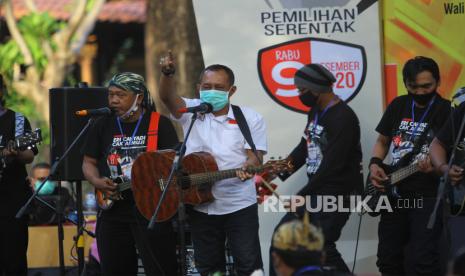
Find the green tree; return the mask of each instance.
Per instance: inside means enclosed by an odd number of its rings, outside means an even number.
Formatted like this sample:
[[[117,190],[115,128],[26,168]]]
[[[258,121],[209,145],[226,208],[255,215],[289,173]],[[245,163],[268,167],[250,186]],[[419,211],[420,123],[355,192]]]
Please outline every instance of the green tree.
[[[175,78],[177,78],[177,88],[179,95],[190,97],[195,96],[194,93],[200,72],[204,67],[203,59],[193,7],[192,0],[184,0],[170,1],[154,0],[152,1],[147,1],[147,17],[145,33],[146,75],[148,86],[157,105],[158,110],[162,112],[167,112],[159,99],[157,91],[160,74],[159,69],[159,59],[162,54],[166,54],[170,49],[172,50],[177,64],[177,70]]]
[[[11,91],[31,101],[34,105],[34,109],[43,119],[45,123],[49,124],[49,107],[48,92],[50,88],[62,86],[71,67],[75,63],[81,49],[89,34],[93,29],[99,13],[106,0],[75,0],[72,6],[68,7],[71,11],[69,20],[61,22],[54,19],[46,13],[39,13],[33,0],[24,0],[30,12],[29,15],[23,17],[17,21],[13,14],[12,0],[5,0],[2,5],[6,22],[11,36],[10,40],[0,47],[0,58],[2,62],[0,72],[7,76],[6,80]]]

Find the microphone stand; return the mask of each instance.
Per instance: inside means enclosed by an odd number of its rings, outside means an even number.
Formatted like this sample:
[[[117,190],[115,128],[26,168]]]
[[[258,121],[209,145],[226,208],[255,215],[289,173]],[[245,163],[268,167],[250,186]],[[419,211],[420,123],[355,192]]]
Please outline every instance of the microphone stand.
[[[163,202],[167,192],[172,182],[174,175],[180,173],[182,169],[181,164],[183,158],[185,154],[187,141],[194,123],[198,117],[197,113],[193,113],[189,127],[181,146],[180,150],[177,152],[174,160],[172,165],[170,173],[168,177],[167,184],[162,193],[159,200],[154,213],[149,222],[148,229],[153,230],[155,226],[156,218]],[[175,185],[178,185],[179,197],[178,212],[178,230],[180,242],[180,249],[181,275],[186,275],[186,252],[185,229],[184,225],[186,213],[185,212],[185,205],[183,201],[183,190],[177,182]]]
[[[431,214],[427,225],[427,229],[432,229],[434,226],[436,219],[438,209],[440,204],[442,200],[445,196],[446,188],[449,187],[450,189],[450,185],[447,185],[449,181],[449,171],[445,172],[439,184],[436,200],[434,208]],[[462,134],[465,126],[465,117],[463,117],[462,120],[456,140],[454,141],[454,145],[451,154],[451,156],[448,162],[448,168],[452,168],[451,167],[455,158],[456,150]],[[456,122],[452,119],[451,123],[452,125]]]
[[[78,231],[84,231],[89,234],[89,232],[79,225],[79,221],[82,225],[82,220],[78,218],[78,223],[70,219],[64,214],[62,206],[61,197],[61,181],[58,181],[58,200],[55,208],[43,200],[38,197],[38,194],[44,185],[46,181],[52,177],[57,178],[57,169],[68,155],[75,145],[83,135],[93,122],[93,118],[91,117],[83,128],[60,158],[55,161],[51,168],[49,176],[43,181],[24,205],[20,209],[16,215],[17,220],[22,217],[33,200],[36,199],[43,203],[57,214],[58,222],[58,233],[59,253],[60,275],[65,276],[64,252],[63,247],[64,234],[63,233],[63,226],[62,217],[70,221],[78,227]],[[82,257],[82,260],[78,260],[79,268],[83,267],[84,260]],[[96,235],[89,235],[94,237]],[[78,201],[83,199],[77,199]],[[82,214],[82,207],[81,212]]]

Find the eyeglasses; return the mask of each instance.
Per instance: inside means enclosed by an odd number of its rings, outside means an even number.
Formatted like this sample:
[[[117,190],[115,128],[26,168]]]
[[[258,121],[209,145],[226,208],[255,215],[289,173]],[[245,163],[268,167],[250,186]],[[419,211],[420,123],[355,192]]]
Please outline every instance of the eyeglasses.
[[[420,84],[416,85],[418,84],[407,83],[407,86],[412,89],[420,89],[418,88],[426,89],[430,89],[434,84],[435,83],[430,83]]]

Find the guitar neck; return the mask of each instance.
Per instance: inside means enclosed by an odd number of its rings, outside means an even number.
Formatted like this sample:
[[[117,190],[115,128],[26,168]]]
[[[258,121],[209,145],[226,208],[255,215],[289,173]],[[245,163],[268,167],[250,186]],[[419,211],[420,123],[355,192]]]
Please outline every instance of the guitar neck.
[[[390,175],[391,184],[393,185],[401,181],[415,173],[419,171],[417,163],[414,163],[407,166],[396,171]]]
[[[190,176],[185,176],[181,178],[181,181],[187,181],[192,185],[199,185],[207,183],[211,183],[225,179],[232,178],[236,177],[236,171],[243,169],[241,168],[235,168],[237,169],[233,169],[211,172],[200,173],[189,175]],[[254,174],[263,171],[263,166],[261,166],[257,167],[247,168],[247,172]]]
[[[118,184],[118,191],[121,192],[127,190],[131,188],[131,182],[129,181],[125,182],[124,182],[120,184]]]

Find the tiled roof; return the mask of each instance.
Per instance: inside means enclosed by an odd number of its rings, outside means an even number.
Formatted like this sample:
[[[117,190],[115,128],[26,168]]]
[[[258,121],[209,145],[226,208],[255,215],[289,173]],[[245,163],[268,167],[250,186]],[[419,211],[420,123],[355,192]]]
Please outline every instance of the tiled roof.
[[[107,22],[128,23],[145,23],[146,19],[146,0],[122,0],[118,1],[107,1],[102,8],[98,16],[99,21]],[[47,11],[55,18],[62,20],[66,20],[70,17],[70,12],[75,6],[75,0],[33,0],[39,11]],[[24,0],[13,0],[13,8],[15,17],[19,18],[29,13],[29,11],[24,2]],[[3,9],[0,13],[3,17]]]

